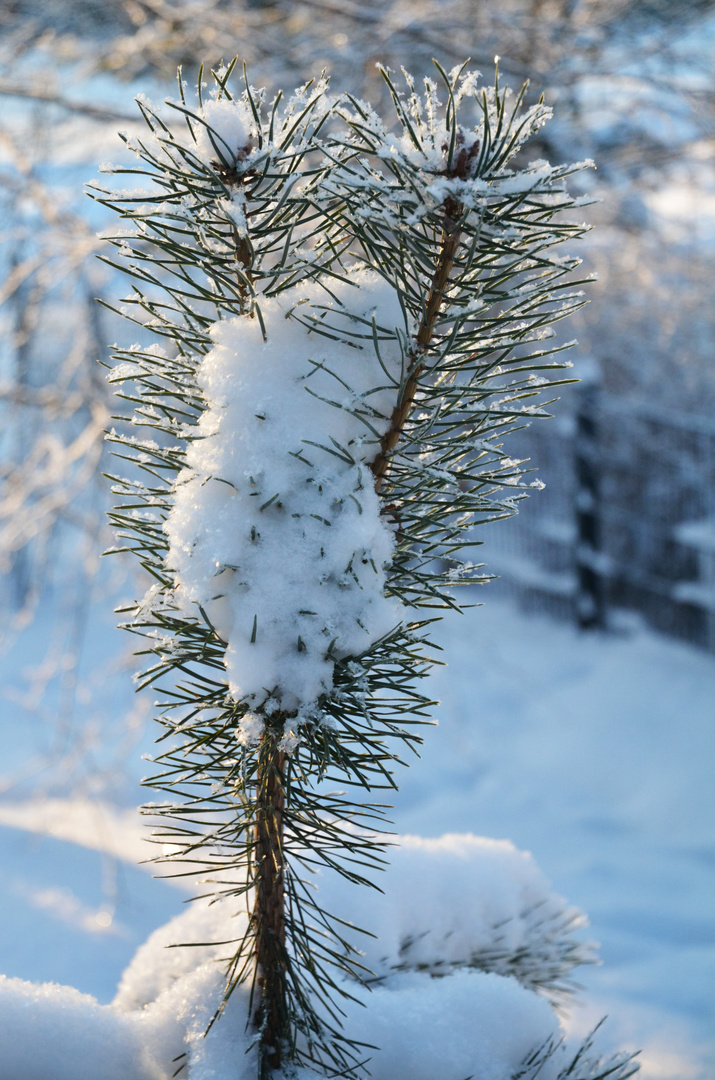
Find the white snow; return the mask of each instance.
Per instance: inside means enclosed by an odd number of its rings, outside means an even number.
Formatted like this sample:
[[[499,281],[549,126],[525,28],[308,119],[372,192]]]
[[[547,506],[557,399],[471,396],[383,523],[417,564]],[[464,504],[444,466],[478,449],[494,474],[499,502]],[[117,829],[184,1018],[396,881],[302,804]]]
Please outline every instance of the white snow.
[[[199,902],[150,936],[126,970],[114,1002],[108,1007],[70,987],[1,978],[0,983],[0,1052],[5,1080],[169,1080],[181,1054],[187,1054],[187,1080],[253,1080],[256,1064],[245,1027],[249,997],[247,987],[236,991],[225,1014],[204,1039],[203,1035],[223,993],[221,967],[215,960],[227,954],[226,940],[245,930],[245,914],[231,920],[227,905]],[[342,1002],[350,1035],[379,1048],[369,1052],[374,1080],[432,1080],[436,1074],[445,1080],[460,1080],[473,1072],[488,1080],[508,1080],[530,1052],[560,1034],[558,1019],[549,1004],[507,976],[465,969],[435,980],[428,972],[398,972],[371,989],[352,982],[347,988],[356,1000]],[[502,898],[514,893],[514,878],[523,877],[521,901],[553,902],[531,861],[508,845],[453,835],[434,842],[408,841],[405,850],[411,852],[414,875],[434,891],[425,904],[425,919],[438,907],[435,874],[465,859],[474,868],[483,861],[479,895],[474,895],[474,881],[456,880],[457,887],[466,885],[464,903],[477,904],[475,925],[484,945],[499,934],[490,921],[502,911]],[[399,859],[390,875],[400,885],[393,891],[389,920],[395,929],[395,942],[403,939],[405,929],[419,925],[401,906],[406,883]],[[170,945],[219,941],[181,949]],[[489,921],[480,926],[480,913],[491,910]]]
[[[251,134],[254,123],[248,105],[242,99],[232,100],[223,97],[207,99],[197,113],[204,121],[206,126],[194,122],[192,126],[196,139],[196,149],[203,160],[209,162],[222,158],[228,164],[232,164],[235,159],[244,160],[251,151]]]
[[[568,1020],[569,1031],[585,1034],[604,1014],[609,1016],[600,1040],[613,1048],[643,1049],[643,1076],[655,1080],[705,1080],[712,1075],[714,966],[712,769],[715,756],[715,664],[710,656],[632,625],[618,634],[579,634],[569,625],[518,611],[498,599],[498,581],[480,593],[487,606],[444,624],[438,637],[450,666],[436,673],[434,691],[441,700],[439,729],[428,732],[423,764],[405,773],[394,818],[399,830],[429,836],[451,823],[496,837],[508,837],[520,848],[532,851],[549,877],[568,898],[588,912],[604,966],[579,969],[575,977],[587,989]]]
[[[166,988],[153,1005],[145,1010],[125,1011],[98,1003],[95,999],[72,988],[49,983],[39,984],[0,977],[0,1048],[3,1080],[169,1080],[181,1063],[182,1056],[194,1049],[198,1068],[191,1071],[192,1080],[244,1079],[255,1073],[255,1063],[244,1056],[248,1041],[235,1015],[242,1005],[245,1014],[247,992],[237,994],[225,1022],[211,1039],[204,1040],[203,1035],[220,1000],[223,979],[215,965],[203,965]],[[205,1068],[207,1049],[223,1063],[213,1074]]]
[[[448,834],[438,838],[398,837],[390,854],[390,867],[376,880],[382,892],[358,889],[335,873],[317,877],[318,901],[324,909],[376,936],[353,934],[353,943],[362,950],[364,966],[382,979],[392,980],[397,970],[420,970],[443,975],[468,965],[503,975],[514,975],[520,983],[534,990],[538,984],[537,974],[559,967],[565,945],[573,946],[579,963],[594,962],[594,947],[583,939],[586,917],[555,894],[531,856],[506,841],[495,841],[467,834]],[[230,942],[244,935],[248,908],[237,909],[226,901],[210,904],[203,900],[190,903],[184,912],[153,933],[137,951],[122,978],[114,1004],[124,1008],[139,1008],[155,1000],[164,988],[198,966],[231,954]],[[520,957],[527,942],[535,959],[531,964]],[[169,948],[181,942],[192,947]]]
[[[158,1080],[159,1073],[146,1063],[138,1032],[128,1026],[122,1017],[108,1008],[98,1005],[95,999],[72,988],[53,984],[36,984],[0,976],[0,1040],[4,1080],[106,1080],[125,1080],[129,1076],[141,1080]]]
[[[136,952],[122,976],[113,1004],[124,1012],[140,1009],[156,1000],[165,989],[196,969],[230,954],[230,947],[225,942],[242,935],[246,925],[246,911],[235,912],[227,903],[210,904],[198,900],[187,905],[181,913],[152,933]],[[191,947],[177,948],[171,946],[184,945]]]
[[[519,851],[508,841],[492,840],[468,834],[449,834],[436,838],[402,835],[389,853],[390,868],[376,880],[382,892],[366,896],[337,878],[318,880],[319,901],[326,909],[375,934],[376,938],[361,936],[358,940],[367,967],[382,975],[402,966],[412,969],[425,968],[437,973],[472,962],[502,974],[513,974],[513,962],[528,941],[532,954],[539,954],[540,970],[557,966],[562,943],[572,940],[571,931],[561,929],[562,920],[574,921],[571,930],[585,927],[585,916],[556,895],[528,852]],[[593,959],[592,949],[581,941],[578,955],[581,963]],[[517,977],[531,986],[532,973],[526,963]]]
[[[556,1018],[548,1004],[519,985],[515,980],[481,972],[461,971],[446,978],[435,979],[425,974],[407,973],[395,976],[388,984],[358,995],[359,1003],[348,1003],[346,1023],[357,1038],[380,1047],[372,1053],[369,1067],[373,1080],[463,1080],[471,1076],[486,1080],[510,1080],[529,1053],[560,1032]],[[547,1068],[542,1075],[547,1080],[554,1074]]]
[[[356,1001],[345,1000],[345,1022],[356,1038],[379,1048],[365,1050],[373,1080],[435,1080],[461,1080],[473,1074],[489,1080],[509,1080],[529,1052],[559,1034],[558,1022],[549,1005],[511,980],[497,975],[468,971],[441,980],[414,973],[396,975],[388,985],[370,989],[350,986]],[[221,982],[217,968],[206,965],[177,981],[142,1013],[123,1013],[129,1042],[139,1026],[144,1031],[151,1062],[157,1062],[157,1049],[165,1048],[162,1063],[167,1079],[173,1071],[170,1053],[182,1052],[176,1029],[182,1027],[189,1061],[188,1080],[253,1080],[256,1068],[254,1054],[249,1052],[249,1038],[244,1029],[248,995],[245,989],[235,993],[227,1012],[203,1039],[203,1032],[220,1000]],[[302,1080],[312,1080],[317,1075],[307,1068],[298,1073]],[[544,1070],[545,1080],[553,1070]]]
[[[175,601],[188,613],[198,615],[199,604],[227,646],[225,660],[232,696],[256,705],[270,703],[287,711],[312,703],[332,686],[334,656],[358,655],[401,622],[402,606],[384,596],[385,566],[393,553],[393,532],[381,512],[369,466],[397,399],[403,353],[394,331],[404,320],[394,291],[372,273],[354,273],[352,286],[341,284],[335,294],[361,322],[352,321],[327,294],[310,285],[276,299],[261,299],[261,310],[268,337],[264,343],[258,318],[241,317],[215,324],[211,332],[215,345],[201,363],[197,378],[208,403],[187,453],[187,467],[177,478],[175,502],[165,527],[171,546],[166,560],[176,577]],[[287,316],[292,307],[305,299],[328,309],[327,324],[340,323],[345,339],[339,343]],[[369,337],[352,345],[348,335],[371,333],[371,318],[382,331],[379,357]],[[297,309],[305,319],[308,307]]]

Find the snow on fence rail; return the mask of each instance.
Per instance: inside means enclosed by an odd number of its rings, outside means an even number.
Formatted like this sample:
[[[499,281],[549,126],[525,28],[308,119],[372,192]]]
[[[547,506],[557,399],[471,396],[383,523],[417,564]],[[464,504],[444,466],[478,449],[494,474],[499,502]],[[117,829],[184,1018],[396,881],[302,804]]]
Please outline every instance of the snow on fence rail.
[[[547,488],[522,506],[518,517],[489,531],[486,564],[502,578],[497,588],[516,596],[527,606],[544,609],[587,627],[612,624],[614,608],[639,612],[648,623],[660,631],[715,651],[715,421],[663,410],[586,385],[580,389],[577,410],[512,436],[511,454],[528,458]]]

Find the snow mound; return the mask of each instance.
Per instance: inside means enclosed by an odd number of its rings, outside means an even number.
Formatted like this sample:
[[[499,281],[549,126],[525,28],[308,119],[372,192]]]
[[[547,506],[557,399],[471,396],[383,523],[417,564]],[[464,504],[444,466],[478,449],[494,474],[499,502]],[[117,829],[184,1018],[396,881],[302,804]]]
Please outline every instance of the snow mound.
[[[483,1080],[510,1080],[533,1049],[560,1035],[557,1021],[548,1004],[507,978],[469,970],[441,980],[417,973],[400,974],[389,987],[349,989],[357,999],[344,1001],[345,1027],[355,1038],[379,1048],[365,1051],[371,1080],[464,1080],[472,1075]],[[232,1017],[223,1019],[211,1029],[207,1038],[190,1045],[189,1080],[254,1080],[256,1066],[250,1054],[240,1067],[243,1034],[235,1010]],[[297,1072],[298,1080],[313,1080],[318,1074],[303,1068]],[[542,1080],[551,1080],[553,1070],[546,1068]]]
[[[184,1060],[194,1054],[200,1064],[206,1028],[222,997],[223,977],[215,964],[204,965],[178,979],[146,1009],[123,1011],[113,1006],[102,1006],[91,996],[58,984],[36,984],[0,976],[0,1073],[4,1080],[169,1080]],[[227,1023],[218,1040],[223,1052],[235,1049],[240,1062],[250,1042],[244,1033],[248,994],[239,992],[226,1015]],[[237,1080],[253,1077],[248,1063],[237,1070],[233,1052],[212,1076],[216,1080],[224,1076]],[[208,1077],[198,1064],[196,1075]]]
[[[460,971],[447,978],[436,979],[422,973],[410,972],[395,976],[388,985],[358,993],[358,1003],[348,1003],[346,1027],[355,1038],[377,1045],[368,1066],[373,1080],[464,1080],[468,1077],[477,1077],[481,1080],[510,1080],[530,1053],[537,1047],[559,1036],[558,1022],[548,1003],[525,990],[513,979],[476,971]],[[547,1080],[550,1070],[546,1070],[542,1080]]]
[[[268,337],[264,343],[260,319],[243,317],[216,323],[212,330],[214,346],[201,363],[197,378],[207,406],[190,438],[185,467],[176,480],[174,505],[165,526],[170,545],[166,563],[176,575],[175,603],[188,615],[205,614],[227,646],[225,660],[231,693],[236,699],[291,711],[314,702],[333,685],[334,658],[359,654],[401,622],[401,604],[384,596],[385,568],[392,556],[395,535],[381,512],[370,467],[396,401],[403,356],[396,328],[404,321],[395,291],[370,272],[358,272],[335,288],[335,300],[312,284],[259,302]],[[310,315],[321,327],[330,326],[330,337],[310,327]],[[248,740],[261,735],[255,727],[245,732]]]
[[[561,1038],[556,1013],[515,963],[501,971],[481,970],[497,956],[545,953],[548,935],[540,938],[528,913],[537,909],[556,916],[575,912],[554,896],[530,856],[509,843],[453,834],[435,840],[404,836],[385,877],[385,896],[320,877],[321,898],[382,936],[366,947],[366,959],[383,977],[369,985],[346,983],[344,1028],[352,1038],[379,1048],[366,1051],[372,1080],[456,1080],[478,1075],[481,1080],[510,1080],[537,1049]],[[66,986],[31,984],[18,979],[0,979],[0,1057],[3,1080],[169,1080],[182,1065],[183,1080],[255,1080],[256,1060],[247,1026],[249,987],[238,987],[219,1021],[205,1034],[223,995],[223,960],[246,925],[246,912],[231,917],[229,904],[199,901],[149,937],[127,968],[112,1006],[100,1006],[95,999]],[[564,1051],[558,1051],[540,1067],[539,1080],[552,1080],[564,1063]],[[302,1069],[298,1080],[311,1080],[312,1072]]]
[[[450,834],[433,839],[404,835],[389,855],[391,864],[377,882],[382,892],[356,887],[335,873],[316,876],[321,907],[353,925],[368,930],[376,937],[355,933],[354,943],[364,955],[364,965],[382,981],[391,983],[399,972],[422,971],[443,976],[464,967],[516,978],[521,985],[558,1001],[571,987],[568,976],[577,965],[595,962],[594,944],[582,941],[577,933],[587,925],[586,916],[555,893],[529,853],[519,851],[508,841],[486,839],[469,834]],[[204,899],[192,903],[186,911],[158,930],[139,948],[121,981],[115,1004],[122,1008],[137,1008],[150,1002],[182,976],[210,960],[215,961],[231,954],[231,943],[245,931],[246,911],[233,912],[228,902],[210,904]]]
[[[488,839],[468,834],[449,834],[433,840],[411,835],[399,837],[399,844],[389,855],[391,866],[377,883],[384,891],[369,897],[369,920],[366,928],[378,936],[360,941],[367,966],[382,976],[393,970],[418,969],[441,975],[457,967],[472,967],[514,977],[525,986],[557,998],[570,987],[567,976],[575,966],[594,961],[594,947],[573,935],[588,924],[584,914],[555,894],[530,854],[516,849],[510,841]],[[365,922],[357,891],[334,882],[319,885],[323,905],[361,927]]]
[[[249,991],[236,990],[223,1017],[203,1036],[221,997],[223,979],[216,965],[204,965],[182,976],[145,1009],[122,1012],[68,987],[6,979],[0,983],[0,1052],[3,1080],[169,1080],[183,1061],[186,1080],[255,1080],[256,1061],[246,1029]],[[399,973],[388,987],[349,987],[357,1000],[346,1002],[346,1027],[356,1039],[380,1046],[371,1052],[370,1069],[373,1080],[462,1080],[473,1073],[486,1080],[509,1080],[531,1050],[559,1034],[558,1023],[549,1005],[508,978],[467,970],[442,980],[418,973]],[[304,1069],[299,1075],[306,1080],[314,1074]]]
[[[0,976],[0,1059],[3,1080],[128,1080],[158,1080],[164,1073],[155,1067],[146,1052],[139,1027],[108,1007],[99,1005],[95,999],[72,988],[55,984],[35,984],[19,979]]]
[[[232,916],[227,904],[216,903],[212,905],[203,899],[192,902],[185,911],[154,931],[138,949],[122,976],[113,1005],[123,1011],[142,1008],[157,999],[162,992],[170,988],[183,977],[199,968],[230,955],[232,951],[230,942],[244,934],[248,917],[244,910]]]

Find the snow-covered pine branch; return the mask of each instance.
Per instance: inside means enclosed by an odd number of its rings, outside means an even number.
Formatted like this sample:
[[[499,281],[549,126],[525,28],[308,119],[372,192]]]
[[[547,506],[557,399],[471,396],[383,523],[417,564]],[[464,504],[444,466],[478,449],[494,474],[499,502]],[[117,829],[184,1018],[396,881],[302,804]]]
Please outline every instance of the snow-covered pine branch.
[[[385,807],[369,793],[396,786],[395,769],[417,745],[432,703],[419,686],[430,668],[428,628],[439,609],[460,607],[452,586],[484,576],[458,553],[475,545],[473,526],[511,514],[532,483],[502,445],[508,431],[543,413],[543,395],[560,371],[559,348],[543,344],[550,325],[581,303],[570,276],[578,261],[551,255],[551,246],[584,230],[557,216],[574,205],[562,185],[572,168],[509,165],[521,142],[547,118],[543,105],[523,113],[498,86],[484,91],[464,68],[428,81],[420,100],[409,77],[405,100],[386,73],[400,129],[395,135],[361,101],[328,99],[325,79],[271,102],[249,85],[233,96],[230,67],[213,73],[213,89],[192,102],[180,81],[180,97],[160,110],[140,100],[149,135],[127,142],[136,155],[142,188],[92,190],[130,224],[109,236],[135,285],[124,313],[163,342],[118,349],[111,378],[134,407],[133,424],[148,435],[112,434],[119,456],[134,461],[144,479],[115,477],[120,502],[112,515],[123,545],[135,551],[154,582],[127,624],[151,660],[138,682],[160,686],[163,741],[149,785],[167,798],[146,808],[164,823],[154,834],[179,874],[201,874],[205,895],[236,913],[217,1016],[233,1001],[244,1001],[250,1065],[263,1080],[304,1069],[356,1078],[369,1056],[372,1038],[354,1014],[370,980],[430,978],[430,974],[507,971],[553,995],[585,954],[564,944],[572,922],[561,909],[521,918],[533,939],[518,956],[494,931],[484,949],[439,957],[415,929],[374,963],[358,948],[365,936],[314,882],[316,873],[371,887],[386,860]],[[530,1076],[557,1052],[550,1041],[518,1058]]]
[[[403,377],[389,425],[371,466],[384,501],[392,506],[401,541],[389,583],[406,603],[452,605],[455,578],[467,583],[480,575],[463,554],[476,542],[473,526],[516,513],[515,499],[524,498],[523,464],[509,459],[502,442],[508,431],[544,413],[544,391],[565,381],[559,354],[570,345],[552,343],[552,325],[582,306],[581,283],[573,278],[580,260],[553,252],[553,246],[582,234],[586,227],[562,216],[580,203],[565,190],[565,178],[592,163],[556,166],[537,160],[515,169],[513,159],[523,143],[547,121],[551,112],[542,102],[523,110],[524,87],[516,99],[496,81],[494,87],[483,87],[465,65],[446,74],[437,64],[438,81],[426,78],[422,97],[408,74],[403,95],[387,70],[383,72],[396,110],[397,132],[365,103],[351,98],[339,108],[348,132],[335,152],[335,168],[324,185],[339,195],[338,224],[351,233],[365,263],[385,278],[396,291],[410,335]]]

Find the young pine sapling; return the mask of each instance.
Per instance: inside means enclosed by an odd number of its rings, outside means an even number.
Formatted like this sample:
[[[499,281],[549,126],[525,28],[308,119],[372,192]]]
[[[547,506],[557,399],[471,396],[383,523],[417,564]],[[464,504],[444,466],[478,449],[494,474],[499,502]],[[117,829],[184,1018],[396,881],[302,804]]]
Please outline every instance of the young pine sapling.
[[[138,164],[112,170],[141,177],[141,189],[115,190],[93,185],[93,195],[127,223],[108,235],[135,287],[121,312],[141,327],[141,344],[117,351],[110,377],[133,408],[131,422],[141,435],[114,430],[109,437],[141,473],[113,479],[120,502],[111,514],[124,549],[134,551],[154,582],[141,602],[125,610],[149,660],[139,685],[161,684],[161,747],[149,785],[167,799],[146,808],[163,822],[155,834],[179,874],[197,874],[209,896],[243,907],[226,967],[225,1002],[244,981],[252,987],[247,1023],[253,1031],[260,1080],[306,1066],[328,1075],[356,1076],[371,1050],[342,1029],[341,1003],[373,976],[361,959],[359,930],[324,908],[311,883],[318,872],[336,873],[356,885],[374,886],[389,843],[380,791],[397,787],[396,769],[417,746],[432,703],[421,684],[430,667],[429,628],[446,608],[460,609],[455,587],[484,580],[482,569],[468,558],[482,524],[513,514],[527,487],[540,487],[502,447],[507,432],[544,413],[544,393],[562,377],[561,345],[548,341],[552,325],[582,304],[574,257],[553,255],[552,247],[585,231],[562,216],[577,204],[563,183],[580,165],[554,167],[542,161],[513,162],[523,144],[549,117],[543,100],[528,108],[498,85],[484,89],[466,66],[425,79],[421,95],[408,75],[404,94],[383,70],[394,107],[394,125],[350,95],[330,99],[324,77],[273,101],[248,84],[232,90],[234,63],[213,73],[210,93],[200,78],[195,102],[179,78],[179,97],[160,110],[139,99],[147,133],[126,141]],[[578,959],[565,949],[562,971],[549,971],[554,986]]]

